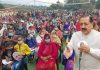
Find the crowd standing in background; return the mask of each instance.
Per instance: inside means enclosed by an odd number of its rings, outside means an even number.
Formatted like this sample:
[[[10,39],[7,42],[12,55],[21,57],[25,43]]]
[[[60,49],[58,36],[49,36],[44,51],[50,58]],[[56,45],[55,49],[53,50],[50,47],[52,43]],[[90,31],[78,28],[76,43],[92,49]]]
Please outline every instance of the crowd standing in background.
[[[65,70],[73,70],[73,66],[74,62],[75,51],[73,50],[72,56],[70,56],[70,58],[71,62],[67,63],[68,60],[67,58],[70,54],[65,55],[67,50],[66,49],[67,44],[70,40],[73,34],[74,33],[81,30],[80,21],[81,18],[85,16],[92,16],[93,22],[93,28],[98,31],[100,31],[100,16],[98,11],[88,11],[80,10],[69,12],[71,11],[62,10],[64,11],[33,11],[29,12],[23,11],[17,11],[17,13],[12,15],[6,16],[0,16],[0,56],[2,68],[2,70],[25,70],[23,69],[28,70],[27,65],[26,59],[28,56],[28,62],[32,62],[31,60],[34,58],[38,59],[36,61],[37,65],[36,66],[36,70],[59,70],[59,63],[62,62],[62,63],[65,67]],[[64,49],[64,53],[63,55],[63,51]],[[67,67],[66,65],[67,64]],[[68,68],[70,69],[67,69]]]

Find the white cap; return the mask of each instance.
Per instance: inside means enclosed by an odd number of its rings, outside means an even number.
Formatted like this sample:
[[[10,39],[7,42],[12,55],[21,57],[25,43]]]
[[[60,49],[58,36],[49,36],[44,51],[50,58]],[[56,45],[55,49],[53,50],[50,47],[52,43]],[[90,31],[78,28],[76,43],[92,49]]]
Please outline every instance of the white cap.
[[[20,20],[20,22],[24,22],[24,20]]]

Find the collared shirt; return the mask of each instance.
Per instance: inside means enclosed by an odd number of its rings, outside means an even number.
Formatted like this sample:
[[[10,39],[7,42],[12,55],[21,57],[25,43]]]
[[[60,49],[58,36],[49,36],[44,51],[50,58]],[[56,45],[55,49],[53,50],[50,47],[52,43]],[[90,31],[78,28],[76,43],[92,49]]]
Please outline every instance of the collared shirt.
[[[70,49],[71,50],[70,54],[71,56],[72,52],[73,48],[75,51],[75,57],[76,55],[75,59],[75,63],[74,70],[78,70],[77,69],[79,66],[79,53],[80,55],[78,48],[78,43],[83,40],[87,42],[88,46],[89,48],[90,46],[90,53],[89,54],[83,53],[82,54],[81,66],[81,70],[88,70],[95,69],[93,70],[99,69],[100,70],[100,65],[99,67],[100,63],[100,32],[93,30],[91,30],[91,31],[87,36],[83,35],[81,31],[75,32],[72,37],[70,43],[69,41],[68,46]]]

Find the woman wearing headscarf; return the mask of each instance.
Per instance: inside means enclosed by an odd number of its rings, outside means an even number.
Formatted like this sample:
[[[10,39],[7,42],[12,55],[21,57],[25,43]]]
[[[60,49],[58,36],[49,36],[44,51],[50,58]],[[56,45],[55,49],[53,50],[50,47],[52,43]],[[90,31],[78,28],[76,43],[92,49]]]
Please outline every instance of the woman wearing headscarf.
[[[44,36],[44,40],[41,44],[38,52],[38,58],[39,58],[38,62],[36,66],[36,70],[57,70],[56,61],[58,54],[58,45],[55,43],[51,42],[50,35],[49,34],[45,34]]]
[[[69,53],[71,51],[67,52],[68,51],[68,48],[66,47],[63,54],[63,60],[62,60],[62,63],[64,65],[64,70],[73,70],[73,67],[74,67],[75,51],[73,50],[73,52],[71,56],[69,57],[70,53]],[[69,57],[69,58],[68,57]]]
[[[51,33],[51,38],[52,42],[54,42],[58,44],[60,47],[61,45],[61,41],[57,34],[56,35],[56,31],[54,29]]]

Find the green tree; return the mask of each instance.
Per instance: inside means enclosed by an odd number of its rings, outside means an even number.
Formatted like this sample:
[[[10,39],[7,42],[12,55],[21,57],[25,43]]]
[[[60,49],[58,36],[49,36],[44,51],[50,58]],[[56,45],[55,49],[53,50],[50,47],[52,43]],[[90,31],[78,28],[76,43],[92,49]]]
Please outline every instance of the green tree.
[[[100,9],[100,0],[98,0],[96,3],[96,8],[99,9]]]
[[[0,9],[4,9],[4,7],[1,3],[0,5]]]
[[[60,3],[58,4],[53,4],[49,7],[47,8],[50,9],[56,9],[54,10],[59,9],[63,9],[63,7]]]

